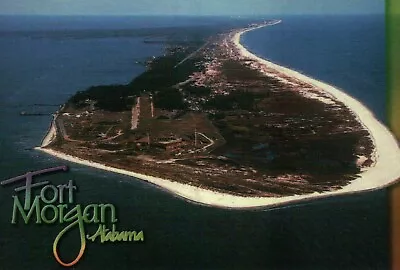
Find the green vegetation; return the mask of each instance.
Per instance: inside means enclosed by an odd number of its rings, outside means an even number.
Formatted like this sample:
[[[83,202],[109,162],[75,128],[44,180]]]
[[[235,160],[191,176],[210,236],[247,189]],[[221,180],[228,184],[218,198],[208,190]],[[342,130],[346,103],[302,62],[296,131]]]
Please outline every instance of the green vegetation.
[[[183,90],[191,96],[200,97],[208,97],[211,93],[211,89],[210,87],[200,86],[194,86],[190,85],[183,88]]]
[[[88,106],[92,104],[97,108],[109,111],[121,111],[130,110],[131,107],[134,101],[133,96],[134,96],[140,93],[138,90],[128,85],[106,85],[102,86],[93,86],[85,91],[80,91],[68,100],[67,104],[72,105],[77,108],[82,108]]]
[[[260,98],[264,96],[263,94],[249,92],[249,91],[238,90],[230,93],[229,95],[218,95],[211,99],[207,101],[204,105],[205,108],[210,109],[215,109],[224,111],[229,110],[233,110],[237,109],[244,110],[248,110],[250,111],[255,109],[256,101]]]
[[[186,108],[187,107],[183,99],[183,95],[182,94],[179,90],[172,88],[167,88],[165,89],[160,91],[156,93],[154,97],[154,101],[155,107],[164,109],[169,110],[181,110]]]

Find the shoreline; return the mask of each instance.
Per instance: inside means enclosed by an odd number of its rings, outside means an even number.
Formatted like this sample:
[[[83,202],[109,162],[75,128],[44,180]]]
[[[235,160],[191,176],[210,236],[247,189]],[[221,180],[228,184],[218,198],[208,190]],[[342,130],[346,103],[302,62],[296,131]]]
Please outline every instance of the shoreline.
[[[275,207],[318,199],[341,195],[346,195],[380,189],[391,184],[400,178],[400,168],[397,163],[400,158],[400,152],[397,141],[386,127],[381,124],[366,107],[358,101],[334,87],[306,76],[300,73],[278,65],[261,58],[248,51],[240,42],[240,37],[246,32],[280,23],[280,21],[275,21],[274,23],[240,30],[235,32],[230,41],[234,44],[236,48],[240,53],[241,57],[248,58],[256,61],[260,64],[276,72],[312,85],[325,93],[331,95],[334,99],[342,102],[345,106],[351,110],[359,122],[368,130],[375,147],[375,162],[350,183],[339,190],[320,193],[317,192],[308,194],[279,197],[245,197],[214,191],[176,182],[171,180],[154,177],[108,166],[62,153],[51,149],[45,148],[57,134],[56,128],[50,128],[45,138],[50,138],[40,147],[36,147],[35,149],[56,157],[72,162],[116,173],[134,177],[147,182],[151,183],[187,200],[198,203],[216,207],[229,208],[244,208]],[[385,176],[381,176],[380,172],[385,172]]]
[[[46,134],[43,138],[41,143],[41,147],[45,147],[49,145],[56,137],[57,133],[55,121],[57,116],[57,113],[53,115],[53,118],[48,129]]]
[[[255,55],[250,52],[240,43],[240,39],[243,34],[250,31],[267,26],[268,25],[246,29],[236,32],[233,36],[233,41],[240,53],[242,57],[248,58],[254,60],[268,68],[284,75],[307,83],[315,87],[324,93],[329,95],[338,101],[342,102],[354,115],[357,119],[359,123],[363,125],[368,131],[375,147],[374,152],[375,162],[363,172],[359,174],[361,176],[354,180],[348,185],[342,188],[340,191],[361,191],[365,189],[371,189],[385,186],[400,179],[400,169],[398,165],[398,160],[400,160],[400,149],[397,140],[389,130],[380,122],[374,117],[373,113],[360,102],[346,93],[333,86],[310,77],[296,71],[276,64]],[[385,177],[381,177],[379,172],[385,172]]]

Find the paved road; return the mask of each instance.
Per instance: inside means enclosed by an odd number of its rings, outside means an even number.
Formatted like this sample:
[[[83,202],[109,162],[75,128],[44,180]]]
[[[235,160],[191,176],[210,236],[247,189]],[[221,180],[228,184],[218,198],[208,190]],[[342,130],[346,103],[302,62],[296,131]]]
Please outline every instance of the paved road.
[[[197,50],[189,55],[176,65],[173,67],[175,68],[182,64],[189,59],[195,55],[209,44],[209,42],[207,42]]]
[[[131,130],[137,129],[138,128],[140,112],[140,97],[138,97],[135,105],[133,106],[132,107],[132,115],[131,126]]]

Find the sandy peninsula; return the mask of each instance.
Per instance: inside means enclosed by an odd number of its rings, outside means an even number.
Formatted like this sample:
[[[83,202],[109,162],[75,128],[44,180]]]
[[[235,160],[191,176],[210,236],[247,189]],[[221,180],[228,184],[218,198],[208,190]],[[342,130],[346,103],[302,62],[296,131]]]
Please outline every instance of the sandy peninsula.
[[[345,104],[353,113],[359,122],[368,130],[375,147],[374,154],[374,163],[360,173],[358,178],[339,190],[320,193],[316,192],[310,194],[279,197],[248,197],[231,195],[176,182],[172,180],[158,178],[108,166],[62,153],[48,148],[46,148],[57,135],[54,119],[41,147],[35,148],[41,151],[64,160],[96,168],[134,177],[151,183],[188,200],[194,202],[217,207],[232,208],[275,207],[303,201],[332,196],[368,191],[385,187],[400,179],[400,150],[396,139],[386,127],[377,120],[374,116],[365,106],[355,99],[342,91],[332,86],[285,67],[278,65],[254,55],[240,43],[240,38],[245,33],[263,27],[279,24],[280,20],[265,25],[252,27],[232,32],[228,41],[234,44],[243,59],[250,59],[256,61],[261,71],[268,73],[283,80],[289,77],[312,85],[326,95]],[[321,102],[325,102],[324,97],[309,96],[305,92],[301,93],[306,97],[319,99]]]

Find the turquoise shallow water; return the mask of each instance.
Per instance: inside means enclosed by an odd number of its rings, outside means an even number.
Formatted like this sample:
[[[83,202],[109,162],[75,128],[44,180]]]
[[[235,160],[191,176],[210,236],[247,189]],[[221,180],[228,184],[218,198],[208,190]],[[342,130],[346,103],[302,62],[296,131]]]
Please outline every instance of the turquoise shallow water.
[[[317,202],[270,210],[262,209],[248,211],[219,209],[193,204],[155,187],[134,179],[73,164],[68,164],[71,172],[43,177],[55,184],[61,184],[72,178],[78,187],[75,200],[83,205],[91,203],[113,203],[117,208],[119,221],[118,228],[122,230],[145,230],[145,242],[112,244],[88,243],[85,255],[75,269],[109,269],[116,266],[120,269],[165,268],[173,269],[210,268],[242,269],[267,268],[297,269],[301,268],[322,269],[384,269],[388,267],[388,235],[387,190],[363,194],[326,199]],[[97,84],[125,83],[144,70],[134,62],[164,52],[161,45],[145,45],[140,37],[125,35],[109,36],[116,29],[131,29],[147,27],[183,26],[235,24],[228,18],[182,18],[175,20],[164,18],[68,17],[1,17],[0,38],[0,155],[0,179],[4,180],[27,171],[65,164],[65,162],[32,150],[26,150],[38,144],[49,124],[51,117],[19,117],[21,110],[36,110],[51,113],[55,107],[33,107],[35,103],[60,104],[78,90]],[[307,50],[312,51],[312,44],[322,42],[322,37],[342,35],[365,39],[365,32],[351,28],[340,28],[343,18],[331,18],[329,23],[323,18],[295,19],[297,24],[282,24],[286,40],[291,46],[283,47],[276,45],[279,35],[269,33],[267,29],[248,33],[243,42],[257,53],[342,87],[355,95],[359,88],[347,87],[334,75],[342,72],[322,72],[316,66],[319,60],[333,69],[343,54],[357,54],[360,47],[341,44],[342,39],[332,38],[329,42],[334,49],[315,54],[310,65],[302,66],[298,63]],[[61,269],[53,258],[52,242],[64,225],[11,225],[13,187],[1,187],[0,192],[0,269]],[[376,44],[363,42],[362,46],[371,46],[369,59],[377,59],[372,63],[350,64],[352,82],[361,85],[382,85],[380,62],[382,51],[377,49]],[[63,243],[63,256],[71,258],[78,250],[78,236],[72,232],[71,238]],[[307,35],[300,38],[290,38],[294,31],[292,27],[308,29]],[[381,35],[380,28],[369,28],[373,37]],[[330,24],[331,29],[323,31],[314,25]],[[376,96],[377,105],[381,96],[379,92],[372,93],[364,87],[364,91]],[[88,231],[95,232],[96,226],[87,226]],[[311,66],[316,68],[317,74],[306,69]],[[70,30],[85,30],[77,35]],[[379,115],[380,111],[370,104],[371,108]],[[310,45],[306,48],[300,48],[305,42]],[[363,76],[371,72],[376,76]],[[280,31],[276,26],[273,31]],[[102,29],[100,34],[95,30]]]

